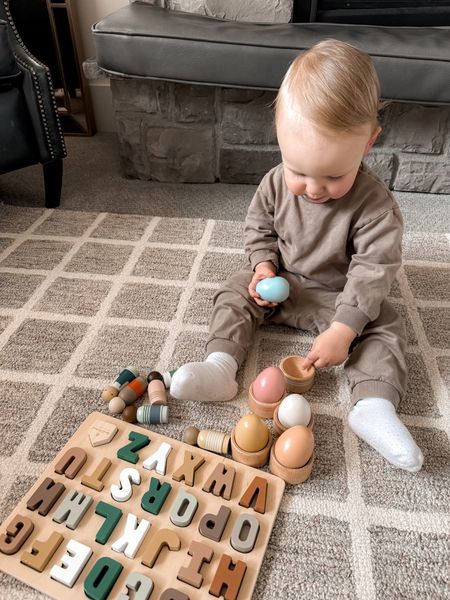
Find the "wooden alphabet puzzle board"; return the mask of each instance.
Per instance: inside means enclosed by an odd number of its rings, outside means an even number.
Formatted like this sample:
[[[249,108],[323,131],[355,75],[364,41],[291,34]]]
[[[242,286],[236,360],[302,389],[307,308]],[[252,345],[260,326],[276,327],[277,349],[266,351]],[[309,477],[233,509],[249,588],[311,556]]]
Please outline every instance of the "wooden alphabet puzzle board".
[[[67,600],[83,598],[125,600],[189,600],[222,597],[228,600],[249,600],[252,595],[284,489],[284,482],[271,474],[100,413],[93,413],[84,422],[0,527],[0,564],[3,571],[55,598]],[[109,442],[115,427],[117,431]]]

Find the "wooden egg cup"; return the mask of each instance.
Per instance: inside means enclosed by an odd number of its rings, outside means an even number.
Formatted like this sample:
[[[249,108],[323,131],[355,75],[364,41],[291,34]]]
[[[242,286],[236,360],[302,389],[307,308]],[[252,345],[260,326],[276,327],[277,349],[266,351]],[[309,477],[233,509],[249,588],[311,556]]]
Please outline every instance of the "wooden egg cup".
[[[235,437],[235,428],[232,429],[231,436],[231,453],[234,460],[248,466],[257,467],[261,467],[268,463],[269,459],[269,455],[273,440],[271,435],[269,433],[269,439],[265,447],[258,451],[254,452],[249,452],[244,450],[237,445]]]
[[[256,399],[253,394],[252,389],[252,384],[249,389],[248,396],[248,404],[252,411],[254,413],[260,417],[269,419],[273,418],[274,413],[276,409],[279,405],[285,394],[283,394],[278,401],[271,403],[261,402]]]
[[[308,461],[304,466],[297,468],[290,468],[283,465],[278,461],[275,455],[275,444],[271,448],[269,465],[271,473],[283,479],[286,483],[295,484],[303,483],[305,481],[310,477],[314,460],[314,451],[313,453]]]
[[[304,359],[304,357],[297,355],[292,355],[284,358],[280,363],[280,367],[285,377],[287,392],[301,394],[310,390],[313,384],[315,375],[315,369],[313,365],[308,369],[301,369],[300,365]]]
[[[278,417],[278,406],[274,413],[273,418],[273,426],[275,431],[277,435],[281,435],[289,427],[284,426],[280,421]],[[309,422],[307,426],[308,429],[313,430],[314,422],[315,421],[313,413],[311,413],[311,417]]]

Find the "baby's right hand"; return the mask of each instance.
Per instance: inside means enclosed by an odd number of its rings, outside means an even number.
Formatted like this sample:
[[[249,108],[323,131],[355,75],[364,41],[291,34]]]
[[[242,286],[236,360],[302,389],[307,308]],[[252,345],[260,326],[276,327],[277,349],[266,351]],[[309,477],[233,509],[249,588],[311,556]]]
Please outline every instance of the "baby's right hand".
[[[276,271],[275,267],[272,262],[268,261],[258,263],[255,269],[255,272],[250,283],[248,287],[248,291],[250,295],[259,306],[268,307],[273,307],[277,306],[277,303],[272,303],[261,299],[260,295],[257,293],[256,288],[257,283],[263,279],[276,276]]]

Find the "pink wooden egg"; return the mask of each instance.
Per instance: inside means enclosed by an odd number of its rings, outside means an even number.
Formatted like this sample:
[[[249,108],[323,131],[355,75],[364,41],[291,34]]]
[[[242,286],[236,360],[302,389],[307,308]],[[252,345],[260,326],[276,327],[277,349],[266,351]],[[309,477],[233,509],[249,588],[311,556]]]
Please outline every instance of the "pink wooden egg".
[[[279,367],[268,367],[259,373],[252,385],[252,392],[255,399],[260,402],[265,403],[273,403],[279,401],[285,392],[285,379],[283,373]]]

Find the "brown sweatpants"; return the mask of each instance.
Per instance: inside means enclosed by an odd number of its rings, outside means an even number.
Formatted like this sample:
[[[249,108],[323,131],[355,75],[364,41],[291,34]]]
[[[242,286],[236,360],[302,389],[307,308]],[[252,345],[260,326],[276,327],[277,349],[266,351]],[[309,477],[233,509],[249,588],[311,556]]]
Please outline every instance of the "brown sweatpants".
[[[243,362],[252,343],[257,327],[264,322],[282,324],[301,329],[321,332],[328,328],[335,313],[335,303],[338,291],[327,288],[320,284],[289,272],[281,271],[277,274],[288,279],[290,286],[290,297],[275,308],[261,307],[255,303],[248,293],[248,286],[253,275],[252,270],[244,270],[234,274],[214,296],[214,305],[207,345],[207,354],[218,351],[226,352],[234,357],[239,365]],[[381,397],[389,400],[397,407],[406,390],[407,371],[404,354],[406,345],[403,321],[388,301],[383,301],[378,319],[367,324],[360,336],[356,338],[351,347],[349,356],[344,365],[345,371],[349,381],[353,404],[365,397]]]

